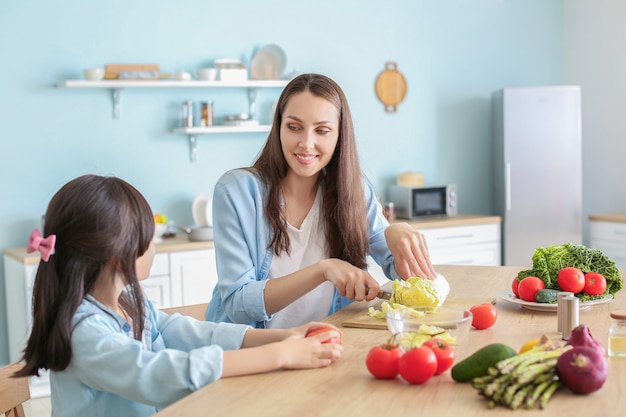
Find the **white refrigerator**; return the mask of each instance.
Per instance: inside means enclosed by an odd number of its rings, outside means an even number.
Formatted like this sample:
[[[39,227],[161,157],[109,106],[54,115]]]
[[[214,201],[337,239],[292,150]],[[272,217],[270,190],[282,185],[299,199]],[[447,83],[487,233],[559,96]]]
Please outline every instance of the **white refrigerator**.
[[[531,266],[535,248],[567,243],[582,244],[582,155],[581,132],[581,94],[579,86],[546,86],[505,88],[495,93],[493,99],[495,129],[494,142],[494,206],[498,215],[502,216],[502,265]]]

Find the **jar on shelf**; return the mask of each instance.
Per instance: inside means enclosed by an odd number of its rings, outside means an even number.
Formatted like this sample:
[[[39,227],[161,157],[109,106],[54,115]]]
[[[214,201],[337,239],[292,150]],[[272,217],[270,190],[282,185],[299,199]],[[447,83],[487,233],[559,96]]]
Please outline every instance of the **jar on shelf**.
[[[611,322],[608,335],[608,356],[613,357],[626,357],[626,310],[617,310],[610,313]]]
[[[193,102],[189,100],[184,102],[181,111],[181,123],[182,127],[193,127]]]
[[[205,102],[201,102],[201,127],[213,126],[214,122],[214,118],[213,101],[207,101]]]

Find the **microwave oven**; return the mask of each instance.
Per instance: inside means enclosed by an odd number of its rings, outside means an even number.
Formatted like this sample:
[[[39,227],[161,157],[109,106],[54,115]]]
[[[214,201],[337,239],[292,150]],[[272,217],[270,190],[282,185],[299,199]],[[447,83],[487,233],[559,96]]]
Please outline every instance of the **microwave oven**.
[[[446,184],[448,185],[413,187],[392,185],[389,191],[389,199],[394,205],[395,213],[397,218],[410,219],[415,219],[420,217],[437,216],[452,216],[457,215],[457,189],[456,184]]]

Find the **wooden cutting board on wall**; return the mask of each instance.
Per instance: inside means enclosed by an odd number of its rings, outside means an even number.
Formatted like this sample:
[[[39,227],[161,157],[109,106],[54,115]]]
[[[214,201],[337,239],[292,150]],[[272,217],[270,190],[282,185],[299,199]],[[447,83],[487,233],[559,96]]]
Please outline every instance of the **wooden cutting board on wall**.
[[[407,86],[405,78],[401,72],[397,68],[397,64],[394,62],[387,62],[386,65],[385,70],[380,73],[376,81],[376,94],[380,101],[384,104],[386,112],[397,112],[397,107],[405,98],[407,90]]]

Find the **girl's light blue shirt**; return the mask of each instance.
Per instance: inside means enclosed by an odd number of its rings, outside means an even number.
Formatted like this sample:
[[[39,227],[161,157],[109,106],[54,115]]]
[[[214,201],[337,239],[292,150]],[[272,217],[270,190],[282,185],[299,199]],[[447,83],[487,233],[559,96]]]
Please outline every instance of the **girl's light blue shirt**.
[[[274,251],[268,247],[273,233],[264,211],[267,188],[258,176],[246,169],[236,169],[225,173],[215,185],[213,197],[213,224],[218,280],[206,313],[206,319],[212,321],[248,324],[257,327],[265,327],[265,321],[272,318],[265,310],[264,291]],[[394,279],[399,278],[394,267],[393,258],[385,240],[384,231],[389,224],[383,214],[371,184],[364,180],[370,250],[369,254],[382,269],[387,277]],[[329,314],[333,313],[351,302],[336,291]]]
[[[91,296],[87,296],[78,309],[73,319],[73,330],[71,338],[72,354],[69,366],[63,372],[50,371],[52,415],[65,417],[110,416],[141,417],[153,415],[160,409],[186,396],[192,392],[221,377],[223,368],[223,351],[239,349],[249,326],[201,321],[175,314],[171,316],[157,310],[148,302],[144,333],[141,341],[134,339],[131,327],[120,315],[104,306]]]

